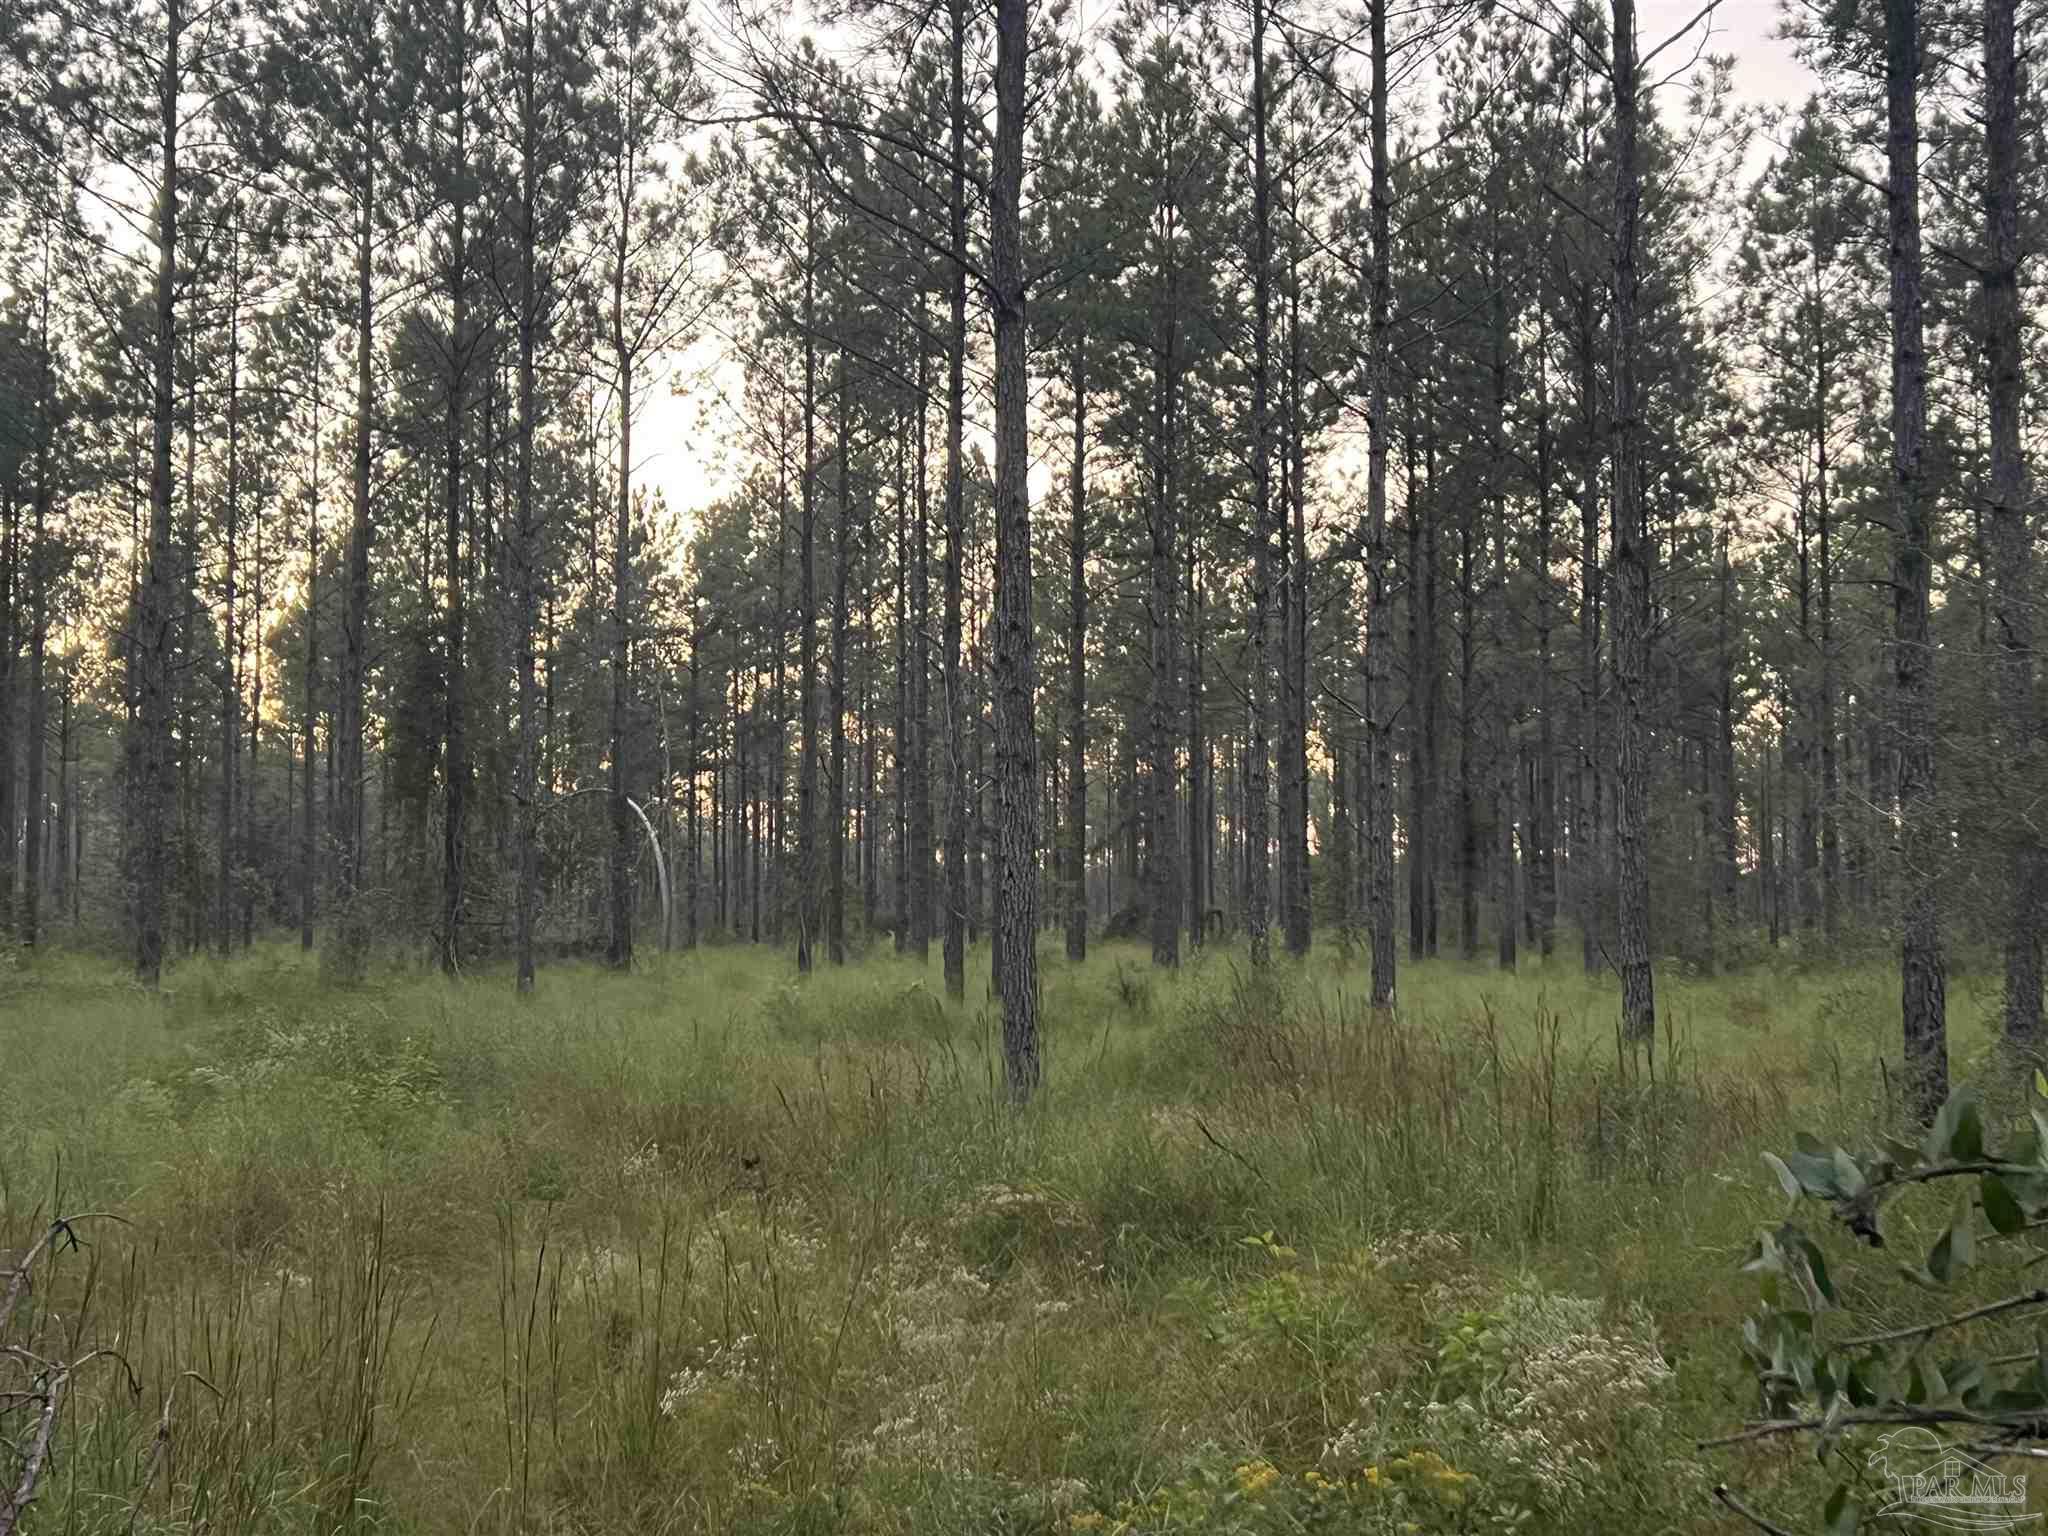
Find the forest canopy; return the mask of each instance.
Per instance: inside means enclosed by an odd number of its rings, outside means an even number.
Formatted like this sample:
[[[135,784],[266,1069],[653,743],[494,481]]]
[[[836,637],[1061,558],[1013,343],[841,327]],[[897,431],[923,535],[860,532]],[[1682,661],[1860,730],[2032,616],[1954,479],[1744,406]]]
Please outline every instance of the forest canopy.
[[[1260,967],[1321,943],[1364,947],[1374,1007],[1392,1006],[1402,958],[1554,955],[1619,976],[1625,1037],[1652,1038],[1659,969],[1739,969],[1772,948],[1887,955],[1900,967],[1905,1080],[1927,1112],[1946,1097],[1945,978],[1952,964],[2002,970],[2005,1037],[2040,1047],[2043,764],[2033,458],[2040,441],[2042,101],[2020,42],[2048,29],[2032,0],[1789,6],[1780,22],[1817,85],[1803,102],[1745,100],[1705,12],[1648,24],[1629,0],[1511,5],[1129,0],[1099,16],[1028,0],[833,9],[817,25],[685,0],[25,0],[0,27],[0,923],[24,946],[72,938],[126,954],[149,986],[172,957],[292,934],[343,982],[402,959],[458,973],[503,962],[523,992],[549,957],[738,942],[785,947],[801,971],[881,945],[938,965],[957,996],[971,945],[989,942],[1012,1096],[1037,1084],[1038,968],[1104,934],[1142,939],[1158,966],[1238,941]],[[655,454],[704,467],[699,504],[675,505],[646,469]]]

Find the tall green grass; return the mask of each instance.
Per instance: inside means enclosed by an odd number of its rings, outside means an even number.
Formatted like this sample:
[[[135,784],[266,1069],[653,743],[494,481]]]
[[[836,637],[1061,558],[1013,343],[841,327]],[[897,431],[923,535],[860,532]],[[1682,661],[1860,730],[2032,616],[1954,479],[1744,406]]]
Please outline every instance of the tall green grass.
[[[1080,968],[1045,959],[1045,1093],[1022,1115],[1005,1109],[985,962],[955,1005],[929,974],[883,954],[799,981],[785,956],[727,948],[652,959],[631,976],[559,967],[520,1002],[503,976],[396,975],[338,992],[292,947],[184,964],[151,996],[94,958],[52,954],[0,968],[0,1251],[26,1251],[54,1212],[111,1211],[48,1259],[7,1343],[52,1357],[113,1348],[74,1383],[30,1531],[280,1532],[1718,1529],[1695,1439],[1741,1419],[1754,1394],[1731,1340],[1754,1296],[1735,1263],[1781,1202],[1756,1156],[1800,1126],[1851,1139],[1889,1118],[1894,985],[1880,970],[1778,970],[1662,982],[1666,1027],[1651,1055],[1618,1049],[1612,989],[1561,960],[1510,976],[1444,961],[1406,969],[1393,1015],[1366,1010],[1361,972],[1333,951],[1262,976],[1220,949],[1163,976],[1136,949],[1108,946]],[[1757,1448],[1735,1470],[1767,1499],[1799,1500],[1817,1480],[1796,1458]],[[1952,991],[1958,1062],[1987,1060],[1991,996]]]

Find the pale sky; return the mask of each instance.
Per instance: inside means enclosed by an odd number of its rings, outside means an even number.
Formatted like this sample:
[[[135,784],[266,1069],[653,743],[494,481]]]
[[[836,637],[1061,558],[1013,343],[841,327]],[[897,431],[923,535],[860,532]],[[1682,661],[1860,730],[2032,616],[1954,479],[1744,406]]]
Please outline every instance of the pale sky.
[[[685,394],[658,387],[649,397],[636,424],[636,441],[646,446],[634,478],[643,487],[659,490],[672,509],[692,514],[732,488],[736,471],[720,448],[732,429],[701,384]],[[1708,52],[1735,56],[1734,89],[1741,101],[1758,105],[1777,102],[1799,103],[1813,88],[1813,75],[1793,57],[1791,45],[1775,36],[1779,21],[1778,0],[1721,0],[1709,21]],[[1639,47],[1654,48],[1698,15],[1705,0],[1639,0]],[[698,376],[716,363],[719,347],[707,341],[678,363],[681,372]],[[1658,65],[1680,62],[1677,45]]]

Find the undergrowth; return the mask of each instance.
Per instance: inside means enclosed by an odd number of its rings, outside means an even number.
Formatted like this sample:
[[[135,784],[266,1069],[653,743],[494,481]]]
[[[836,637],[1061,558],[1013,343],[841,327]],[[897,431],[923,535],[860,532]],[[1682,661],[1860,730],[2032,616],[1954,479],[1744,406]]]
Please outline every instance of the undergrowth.
[[[56,1352],[114,1351],[73,1382],[28,1531],[867,1532],[1715,1530],[1714,1471],[1693,1445],[1753,1410],[1754,1384],[1733,1342],[1752,1297],[1735,1266],[1780,1199],[1757,1157],[1792,1125],[1850,1139],[1890,1118],[1892,983],[1875,969],[1672,981],[1655,1053],[1617,1049],[1612,991],[1561,961],[1512,977],[1442,961],[1406,969],[1397,1012],[1367,1010],[1360,973],[1335,954],[1259,976],[1221,951],[1161,977],[1135,949],[1108,946],[1082,968],[1045,960],[1046,1090],[1025,1114],[1002,1107],[998,1026],[980,975],[958,1005],[928,975],[887,956],[798,982],[784,956],[726,948],[653,959],[630,977],[562,967],[519,1003],[503,977],[400,976],[337,992],[293,948],[183,964],[152,997],[103,962],[59,953],[0,969],[0,1253],[25,1254],[57,1213],[108,1211],[39,1259],[32,1301],[3,1343]],[[1760,1446],[1742,1452],[1745,1485],[1794,1504],[1817,1476],[1797,1455]],[[1959,1066],[1974,1067],[1990,1039],[1966,986],[1954,1010]]]

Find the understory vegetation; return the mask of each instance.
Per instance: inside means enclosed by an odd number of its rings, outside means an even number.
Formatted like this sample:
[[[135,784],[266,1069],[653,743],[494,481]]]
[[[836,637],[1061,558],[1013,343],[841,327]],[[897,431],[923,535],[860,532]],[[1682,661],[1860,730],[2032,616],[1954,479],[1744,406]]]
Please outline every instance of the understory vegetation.
[[[1802,1129],[1849,1142],[1896,1122],[1896,979],[1882,964],[1672,981],[1655,1054],[1617,1051],[1613,989],[1561,960],[1511,976],[1445,961],[1409,968],[1393,1015],[1367,1010],[1360,962],[1331,953],[1259,974],[1222,949],[1163,975],[1139,951],[1106,944],[1083,966],[1045,966],[1045,1091],[1021,1114],[1003,1100],[1000,1025],[982,970],[954,1006],[919,971],[882,955],[798,982],[776,954],[718,947],[652,960],[634,975],[560,966],[518,1003],[500,977],[399,976],[339,990],[293,947],[184,963],[151,995],[108,961],[52,952],[0,962],[0,1252],[24,1254],[58,1214],[73,1216],[2,1342],[67,1360],[107,1347],[76,1374],[27,1530],[569,1532],[1691,1531],[1733,1528],[1710,1491],[1725,1479],[1759,1507],[1816,1510],[1833,1478],[1805,1448],[1767,1442],[1697,1450],[1757,1412],[1756,1377],[1737,1345],[1758,1293],[1740,1263],[1786,1202],[1758,1155]],[[1956,977],[1950,1004],[1959,1080],[1991,1066],[1998,981]],[[1818,1231],[1840,1293],[1895,1292],[1892,1257]]]

